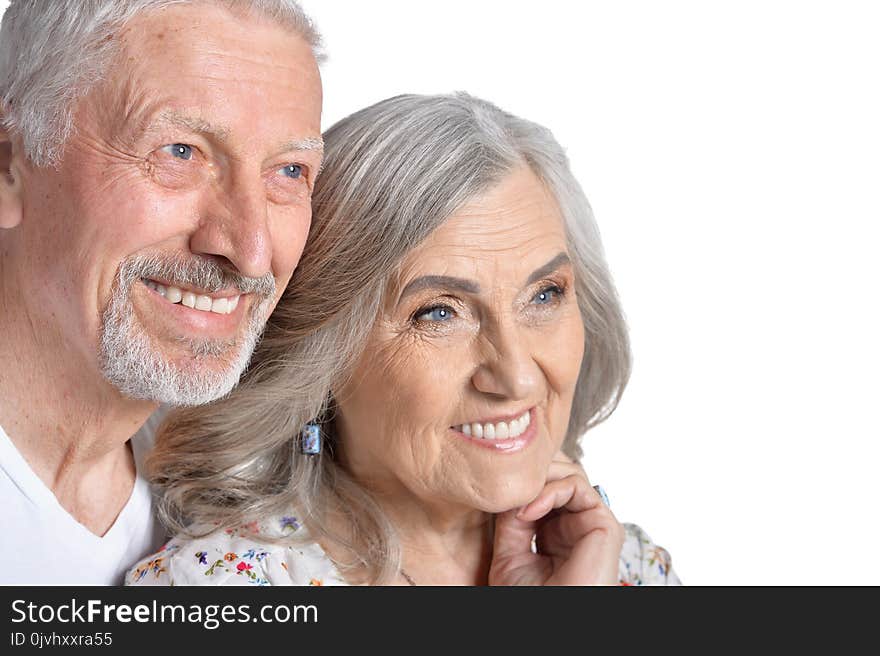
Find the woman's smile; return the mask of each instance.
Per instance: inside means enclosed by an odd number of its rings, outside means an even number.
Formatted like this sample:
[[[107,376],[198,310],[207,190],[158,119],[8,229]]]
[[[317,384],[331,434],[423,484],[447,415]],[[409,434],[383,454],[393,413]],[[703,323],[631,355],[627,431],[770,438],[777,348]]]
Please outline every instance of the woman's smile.
[[[420,503],[495,512],[509,510],[533,499],[544,483],[548,466],[564,441],[584,349],[584,327],[577,302],[572,265],[560,208],[540,179],[526,167],[518,167],[478,197],[463,206],[404,258],[350,383],[334,392],[337,402],[336,425],[345,460],[355,480],[367,480],[374,495],[407,497]]]
[[[454,426],[450,430],[459,438],[463,438],[481,447],[495,450],[504,453],[511,453],[525,449],[537,433],[537,423],[532,416],[538,409],[532,408],[522,413],[506,417],[470,422]]]
[[[629,342],[588,203],[568,168],[564,152],[547,130],[466,95],[446,97],[398,96],[353,115],[325,133],[325,169],[315,189],[313,227],[305,254],[266,329],[248,379],[218,406],[229,427],[219,424],[212,407],[204,412],[204,428],[183,421],[169,433],[187,447],[154,464],[157,470],[215,471],[201,515],[222,514],[216,525],[231,525],[226,516],[249,504],[280,518],[283,527],[295,516],[303,518],[315,559],[328,565],[321,571],[302,568],[307,556],[298,537],[283,558],[267,558],[282,583],[334,582],[413,585],[615,585],[620,573],[658,571],[653,580],[669,581],[668,562],[642,534],[626,534],[632,556],[622,561],[625,531],[577,462],[580,436],[613,411],[629,375]],[[222,545],[188,545],[179,553],[200,584],[220,568],[186,554],[233,552],[226,531],[217,532]],[[242,470],[250,477],[233,491],[248,501],[217,506],[216,501]],[[255,456],[254,437],[269,446],[271,456],[242,464]],[[267,489],[283,490],[284,506],[264,494]],[[149,561],[134,571],[137,578],[151,575]],[[258,558],[237,567],[266,568]],[[204,432],[218,447],[209,450],[200,438]],[[231,443],[242,443],[234,460],[228,456]],[[193,487],[192,479],[178,476],[179,486]],[[207,453],[194,467],[192,454]]]

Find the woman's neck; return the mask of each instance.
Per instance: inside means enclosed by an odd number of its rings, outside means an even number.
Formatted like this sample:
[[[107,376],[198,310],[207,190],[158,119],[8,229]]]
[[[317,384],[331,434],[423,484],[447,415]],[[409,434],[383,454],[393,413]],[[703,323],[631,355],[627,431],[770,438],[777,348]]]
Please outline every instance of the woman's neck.
[[[383,508],[397,530],[401,548],[401,568],[406,582],[411,585],[486,585],[491,562],[494,533],[494,520],[493,515],[471,509],[459,509],[458,513],[446,508],[442,513],[423,508],[411,509],[399,505]]]
[[[374,491],[373,498],[395,530],[401,553],[401,567],[403,574],[390,583],[401,585],[485,585],[488,579],[494,535],[494,515],[470,508],[441,503],[430,503],[407,494],[387,494],[377,495]],[[352,562],[352,551],[358,551],[352,527],[347,520],[348,513],[337,510],[327,515],[328,534],[339,536],[352,547],[347,548],[329,540],[322,542],[322,547],[329,556],[339,564]],[[354,571],[345,575],[350,583],[361,583],[363,578],[363,572]]]

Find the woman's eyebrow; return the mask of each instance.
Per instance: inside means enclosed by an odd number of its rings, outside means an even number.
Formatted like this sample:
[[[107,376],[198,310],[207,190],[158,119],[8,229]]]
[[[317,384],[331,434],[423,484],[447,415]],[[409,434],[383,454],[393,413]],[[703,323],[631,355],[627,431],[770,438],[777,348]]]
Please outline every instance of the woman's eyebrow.
[[[434,288],[448,289],[470,294],[480,294],[480,287],[476,282],[466,279],[448,276],[427,275],[416,278],[406,285],[399,297],[398,301],[402,300],[407,296],[423,289]],[[555,271],[564,264],[570,263],[570,258],[566,253],[560,252],[549,261],[534,271],[529,277],[526,284],[531,284]]]
[[[565,264],[570,264],[570,257],[565,252],[560,252],[545,264],[537,269],[531,274],[526,282],[527,286],[554,272],[560,267]]]
[[[448,276],[426,275],[415,279],[406,285],[400,295],[399,300],[401,300],[408,295],[427,288],[441,288],[454,290],[465,293],[472,294],[478,294],[480,290],[479,286],[476,282],[466,279]]]

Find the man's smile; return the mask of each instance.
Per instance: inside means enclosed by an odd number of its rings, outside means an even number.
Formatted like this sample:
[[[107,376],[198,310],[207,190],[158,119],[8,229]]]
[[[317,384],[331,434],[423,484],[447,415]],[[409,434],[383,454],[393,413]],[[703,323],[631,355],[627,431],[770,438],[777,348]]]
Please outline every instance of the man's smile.
[[[143,283],[162,297],[171,304],[180,304],[192,309],[205,312],[211,312],[224,315],[232,313],[238,306],[241,294],[230,294],[227,290],[211,294],[201,293],[197,290],[169,284],[165,284],[151,279],[142,279]]]

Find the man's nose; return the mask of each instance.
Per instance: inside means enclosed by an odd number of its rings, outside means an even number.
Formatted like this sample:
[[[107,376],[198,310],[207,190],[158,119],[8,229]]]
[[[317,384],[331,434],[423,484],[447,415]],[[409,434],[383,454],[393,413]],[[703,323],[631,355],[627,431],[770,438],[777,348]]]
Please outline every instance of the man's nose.
[[[193,253],[222,257],[228,260],[241,275],[257,278],[271,272],[272,260],[272,241],[269,226],[268,206],[265,187],[261,178],[255,175],[249,177],[239,174],[213,187],[203,200],[197,229],[190,239],[190,248]]]
[[[534,358],[525,335],[521,335],[519,330],[513,325],[498,325],[479,337],[479,360],[478,365],[472,377],[472,383],[477,390],[485,394],[512,399],[525,399],[532,395],[540,382],[541,370]]]

